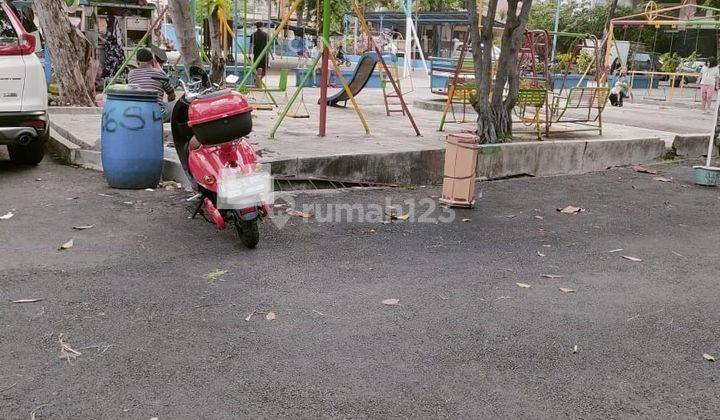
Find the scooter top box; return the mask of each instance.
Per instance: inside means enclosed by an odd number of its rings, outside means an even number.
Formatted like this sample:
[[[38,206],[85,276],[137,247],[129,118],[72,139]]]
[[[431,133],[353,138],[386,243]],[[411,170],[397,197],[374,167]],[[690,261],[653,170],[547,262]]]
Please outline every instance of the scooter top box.
[[[192,128],[196,138],[202,145],[210,145],[224,143],[248,135],[252,130],[252,121],[251,114],[252,108],[241,94],[230,89],[223,90],[199,96],[190,103],[188,114],[188,125]]]

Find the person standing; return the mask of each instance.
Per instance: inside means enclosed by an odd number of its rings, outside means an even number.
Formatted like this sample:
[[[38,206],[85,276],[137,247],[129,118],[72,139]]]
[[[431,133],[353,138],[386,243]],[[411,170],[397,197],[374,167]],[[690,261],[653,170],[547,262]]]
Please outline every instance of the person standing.
[[[702,76],[701,77],[700,86],[701,100],[704,113],[708,113],[713,100],[717,85],[717,79],[720,74],[720,70],[718,66],[718,60],[714,57],[710,57],[708,61],[708,65],[704,66],[701,72]]]
[[[307,53],[306,43],[304,35],[297,38],[296,54],[298,61],[298,68],[302,68],[306,67]]]
[[[253,61],[256,61],[268,44],[268,36],[262,29],[263,23],[259,21],[256,24],[256,32],[253,33],[250,38],[250,42],[253,53]],[[268,54],[265,54],[259,62],[255,73],[256,81],[255,85],[258,87],[262,87],[262,78],[267,74],[268,60]]]

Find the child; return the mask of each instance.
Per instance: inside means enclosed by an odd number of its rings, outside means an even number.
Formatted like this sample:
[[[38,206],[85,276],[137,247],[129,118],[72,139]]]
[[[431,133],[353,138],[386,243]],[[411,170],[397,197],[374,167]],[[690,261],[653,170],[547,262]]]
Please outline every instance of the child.
[[[625,79],[625,74],[620,74],[612,89],[610,91],[609,98],[611,105],[621,107],[623,106],[623,99],[630,96],[629,91],[629,87]]]
[[[708,113],[716,88],[718,76],[720,72],[717,59],[714,57],[710,57],[708,61],[708,65],[703,67],[701,73],[702,75],[700,83],[700,89],[703,112]]]

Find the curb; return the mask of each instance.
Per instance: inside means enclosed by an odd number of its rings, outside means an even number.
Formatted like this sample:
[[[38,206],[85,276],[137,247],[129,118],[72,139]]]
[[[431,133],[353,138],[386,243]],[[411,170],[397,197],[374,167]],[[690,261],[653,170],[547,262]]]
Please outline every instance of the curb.
[[[709,134],[698,133],[700,134],[680,134],[676,135],[673,141],[671,152],[676,156],[691,158],[707,157],[708,141],[711,139]],[[720,145],[716,143],[713,149],[713,156],[717,157],[720,153]]]
[[[48,144],[48,150],[53,153],[64,163],[102,172],[103,170],[101,152],[93,150],[86,150],[69,141],[52,128],[51,129]],[[190,185],[189,181],[175,153],[169,152],[169,148],[165,148],[163,167],[161,176],[163,180],[171,180],[179,183],[186,187]]]
[[[417,99],[412,102],[413,107],[426,110],[432,111],[443,112],[445,105],[445,101],[438,101],[423,99]],[[454,112],[457,114],[462,114],[463,110],[463,105],[461,104],[453,103],[452,107]],[[468,115],[477,115],[473,107],[469,103],[465,105],[465,113]]]
[[[666,153],[665,142],[657,137],[625,140],[559,140],[536,142],[522,142],[491,145],[481,145],[478,155],[477,176],[494,179],[516,176],[551,176],[601,171],[611,167],[659,161]],[[319,177],[393,184],[413,184],[426,185],[442,183],[444,170],[444,147],[419,151],[315,157],[264,162],[269,165],[272,174],[299,177]],[[51,130],[49,147],[63,162],[102,172],[101,152],[92,150],[85,150],[65,138],[55,130]],[[174,150],[165,147],[162,177],[189,186],[189,182]],[[702,142],[707,147],[707,135],[701,136],[677,136],[674,144],[680,145],[682,141],[691,142],[695,147]]]
[[[56,114],[71,114],[75,115],[84,114],[102,114],[103,107],[82,107],[60,106],[53,106],[48,108],[49,115]]]

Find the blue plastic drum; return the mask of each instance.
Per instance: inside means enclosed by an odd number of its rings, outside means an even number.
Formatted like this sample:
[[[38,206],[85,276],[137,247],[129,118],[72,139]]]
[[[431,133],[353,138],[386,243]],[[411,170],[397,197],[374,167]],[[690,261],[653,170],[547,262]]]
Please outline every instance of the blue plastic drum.
[[[101,139],[101,154],[104,174],[111,187],[126,189],[141,189],[155,187],[160,179],[163,163],[163,126],[162,115],[155,92],[141,89],[136,86],[128,85],[114,87],[107,90],[107,97],[102,116]]]

